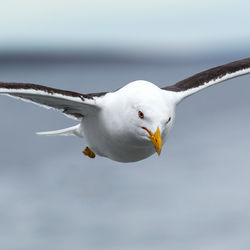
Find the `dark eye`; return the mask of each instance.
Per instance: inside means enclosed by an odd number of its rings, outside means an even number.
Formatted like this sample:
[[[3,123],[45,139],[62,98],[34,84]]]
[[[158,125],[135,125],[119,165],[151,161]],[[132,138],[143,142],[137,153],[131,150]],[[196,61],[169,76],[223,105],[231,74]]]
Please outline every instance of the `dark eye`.
[[[144,115],[142,111],[139,111],[138,114],[139,118],[143,119],[144,117]]]
[[[167,122],[168,123],[171,121],[171,117],[170,116]]]

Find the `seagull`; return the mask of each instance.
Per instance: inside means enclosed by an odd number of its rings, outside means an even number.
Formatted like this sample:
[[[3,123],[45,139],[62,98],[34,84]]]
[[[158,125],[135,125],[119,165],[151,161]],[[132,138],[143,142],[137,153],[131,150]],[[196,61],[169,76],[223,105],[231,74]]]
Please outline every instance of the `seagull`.
[[[79,121],[78,124],[72,127],[54,131],[42,132],[36,134],[41,135],[74,135],[82,138],[86,141],[87,147],[82,151],[84,155],[94,159],[96,155],[105,157],[120,162],[134,162],[142,160],[156,153],[160,155],[162,147],[166,142],[168,136],[173,126],[175,118],[175,111],[178,104],[184,99],[203,89],[224,81],[246,74],[250,73],[250,58],[244,59],[218,66],[196,74],[173,85],[161,88],[148,81],[140,80],[134,81],[115,91],[84,94],[28,83],[14,83],[0,82],[0,94],[6,95],[43,106],[44,107],[60,110],[66,115]]]

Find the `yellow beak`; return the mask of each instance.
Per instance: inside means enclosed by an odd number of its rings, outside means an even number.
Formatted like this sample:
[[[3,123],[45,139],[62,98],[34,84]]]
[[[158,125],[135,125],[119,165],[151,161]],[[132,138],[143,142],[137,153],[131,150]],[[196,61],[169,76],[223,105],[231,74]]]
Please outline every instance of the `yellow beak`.
[[[161,135],[159,127],[157,129],[155,133],[153,134],[151,131],[144,127],[141,128],[145,129],[149,134],[149,137],[154,146],[155,149],[158,155],[160,155],[161,151],[162,145]]]

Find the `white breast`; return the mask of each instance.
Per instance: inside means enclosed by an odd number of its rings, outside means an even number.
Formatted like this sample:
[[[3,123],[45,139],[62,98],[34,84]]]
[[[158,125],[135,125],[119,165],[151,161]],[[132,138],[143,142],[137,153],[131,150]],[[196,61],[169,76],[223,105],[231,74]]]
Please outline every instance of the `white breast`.
[[[155,151],[151,141],[145,142],[138,141],[135,137],[131,136],[124,130],[121,131],[119,128],[114,127],[110,130],[110,126],[106,126],[106,119],[104,122],[101,116],[89,117],[84,118],[81,125],[83,129],[86,142],[89,147],[98,155],[110,158],[110,159],[121,162],[132,162],[141,160],[146,158],[152,155]]]

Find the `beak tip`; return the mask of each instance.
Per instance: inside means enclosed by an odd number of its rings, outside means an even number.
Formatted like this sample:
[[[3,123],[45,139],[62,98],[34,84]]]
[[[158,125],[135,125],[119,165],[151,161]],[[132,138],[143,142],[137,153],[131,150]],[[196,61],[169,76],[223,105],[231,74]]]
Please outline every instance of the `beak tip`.
[[[149,137],[154,146],[156,153],[157,151],[157,153],[159,157],[161,153],[162,144],[161,135],[159,127],[157,129],[155,133],[154,134],[149,130],[145,127],[141,127],[144,129],[149,133]]]

